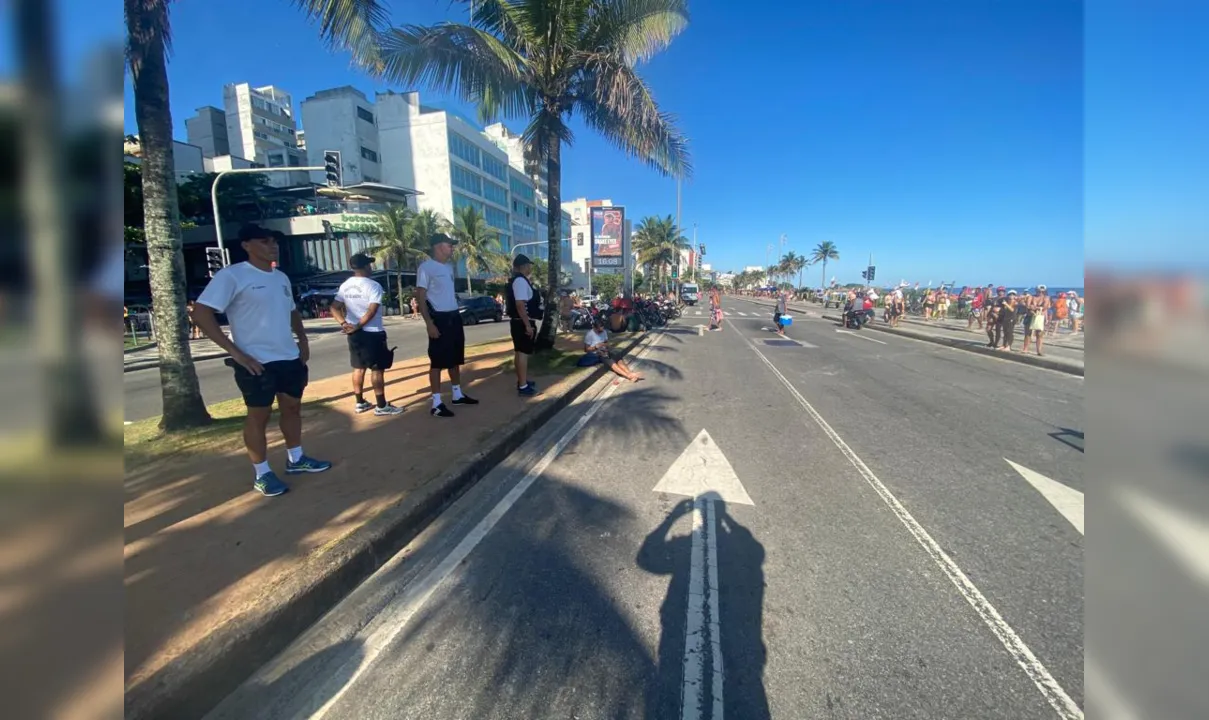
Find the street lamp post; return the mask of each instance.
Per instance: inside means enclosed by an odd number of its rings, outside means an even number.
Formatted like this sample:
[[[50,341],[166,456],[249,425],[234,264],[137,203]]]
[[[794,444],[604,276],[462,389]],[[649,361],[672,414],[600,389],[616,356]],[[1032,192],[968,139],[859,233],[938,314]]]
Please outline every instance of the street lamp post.
[[[212,207],[214,216],[216,240],[219,248],[223,248],[222,226],[219,212],[218,193],[219,185],[222,178],[230,174],[269,173],[274,172],[295,172],[326,171],[324,166],[307,166],[305,167],[263,168],[242,168],[220,171],[216,176],[212,185],[211,193]],[[222,254],[223,265],[225,266],[229,263],[225,250]]]

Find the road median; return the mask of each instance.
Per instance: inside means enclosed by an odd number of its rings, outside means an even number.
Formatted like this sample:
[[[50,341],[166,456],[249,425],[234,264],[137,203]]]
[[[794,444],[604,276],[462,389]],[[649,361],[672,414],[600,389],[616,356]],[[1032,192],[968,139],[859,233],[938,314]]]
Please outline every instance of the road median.
[[[478,407],[458,407],[455,419],[438,419],[428,415],[427,363],[421,358],[401,362],[387,374],[389,400],[407,410],[395,419],[354,414],[346,375],[315,381],[307,388],[312,400],[304,405],[304,444],[308,453],[337,463],[329,473],[301,477],[284,497],[267,499],[251,493],[251,472],[238,437],[238,408],[228,408],[227,434],[183,444],[145,437],[143,450],[132,455],[126,478],[126,587],[127,591],[126,718],[199,718],[399,550],[444,509],[606,372],[602,367],[579,369],[564,361],[543,364],[546,374],[535,377],[542,393],[534,398],[519,398],[505,362],[511,358],[510,342],[489,342],[468,350],[466,391],[483,401]],[[557,354],[564,359],[578,354],[579,338],[560,338]],[[628,353],[643,336],[631,336],[616,342],[615,351]],[[279,466],[284,450],[278,439],[270,447],[270,461]]]

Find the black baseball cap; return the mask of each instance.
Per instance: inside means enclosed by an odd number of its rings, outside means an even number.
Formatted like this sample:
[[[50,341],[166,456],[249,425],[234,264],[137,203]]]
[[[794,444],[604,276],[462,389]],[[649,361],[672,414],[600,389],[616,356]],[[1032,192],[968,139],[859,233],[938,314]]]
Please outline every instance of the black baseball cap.
[[[435,246],[442,243],[447,243],[455,246],[458,244],[457,240],[444,233],[435,233],[430,238],[430,245]]]
[[[349,264],[352,269],[361,269],[369,267],[374,263],[374,259],[371,257],[363,253],[355,253],[349,259]]]
[[[523,254],[518,254],[513,260],[512,264],[514,268],[518,268],[527,265],[533,265],[532,260]]]
[[[269,230],[255,223],[248,223],[241,226],[238,235],[238,241],[243,242],[256,240],[273,239],[280,239],[283,235],[276,231]]]

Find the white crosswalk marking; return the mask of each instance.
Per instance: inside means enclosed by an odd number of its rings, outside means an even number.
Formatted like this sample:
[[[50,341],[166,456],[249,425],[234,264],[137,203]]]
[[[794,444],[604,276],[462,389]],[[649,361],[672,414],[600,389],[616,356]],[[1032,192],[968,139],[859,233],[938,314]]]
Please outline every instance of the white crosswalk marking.
[[[747,317],[747,313],[739,311],[738,313],[740,316]]]

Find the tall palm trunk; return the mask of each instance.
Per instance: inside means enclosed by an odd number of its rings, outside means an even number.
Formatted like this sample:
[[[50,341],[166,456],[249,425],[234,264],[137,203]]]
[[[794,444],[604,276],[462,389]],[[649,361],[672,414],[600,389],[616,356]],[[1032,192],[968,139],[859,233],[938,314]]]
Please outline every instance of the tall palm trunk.
[[[88,379],[86,361],[79,348],[78,331],[81,322],[73,307],[74,293],[64,291],[65,276],[76,265],[69,256],[67,217],[64,201],[59,107],[56,101],[56,48],[53,31],[53,3],[30,0],[17,3],[16,11],[18,52],[21,65],[24,122],[23,177],[24,202],[36,301],[35,328],[37,351],[42,366],[44,395],[49,403],[48,442],[55,447],[95,443],[101,438],[101,426]]]
[[[138,67],[132,69],[136,119],[140,136],[146,244],[151,294],[159,359],[163,414],[159,427],[169,431],[205,425],[211,420],[203,401],[189,346],[186,310],[186,281],[173,157],[172,130],[163,33],[151,33],[145,40]]]
[[[547,309],[539,333],[540,346],[552,346],[555,338],[556,326],[554,320],[557,295],[561,260],[561,140],[551,132],[547,141],[548,199],[547,207],[548,215],[548,256],[546,298],[545,305]]]
[[[826,280],[826,261],[825,257],[822,261],[822,271],[821,286],[825,291],[827,287]]]

